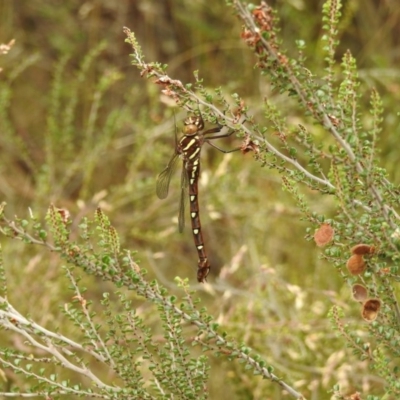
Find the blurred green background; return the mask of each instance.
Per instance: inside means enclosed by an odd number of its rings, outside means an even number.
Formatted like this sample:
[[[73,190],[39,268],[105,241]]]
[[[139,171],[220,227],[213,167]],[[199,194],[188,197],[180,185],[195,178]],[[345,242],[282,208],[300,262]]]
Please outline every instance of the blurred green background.
[[[331,398],[325,392],[338,381],[350,391],[355,387],[378,392],[382,382],[371,375],[366,365],[352,359],[330,328],[325,316],[332,304],[339,304],[362,325],[357,304],[350,302],[350,291],[334,268],[320,261],[315,246],[304,239],[307,224],[303,222],[290,195],[282,190],[280,175],[257,164],[249,153],[224,155],[205,147],[202,156],[202,175],[199,187],[202,224],[212,268],[208,286],[195,283],[197,257],[189,227],[180,236],[177,223],[180,177],[178,171],[173,178],[168,199],[161,202],[155,195],[155,180],[173,154],[175,125],[170,101],[161,95],[160,87],[145,79],[130,64],[130,46],[124,42],[123,26],[134,31],[148,61],[167,63],[169,76],[184,83],[193,82],[193,71],[198,70],[206,88],[222,87],[227,97],[238,92],[262,126],[263,122],[263,98],[273,101],[292,126],[302,122],[302,110],[272,90],[267,79],[254,68],[255,58],[240,39],[241,23],[223,1],[173,0],[42,0],[16,1],[0,0],[0,43],[16,42],[9,54],[1,57],[0,196],[8,205],[6,212],[9,216],[28,216],[28,208],[41,219],[50,203],[69,210],[73,218],[72,237],[76,236],[78,223],[85,216],[91,216],[98,205],[103,208],[120,234],[123,246],[136,251],[142,266],[171,290],[175,291],[174,276],[189,277],[211,313],[230,333],[262,353],[286,379],[314,399]],[[386,109],[382,136],[379,142],[382,165],[388,169],[391,179],[400,182],[397,145],[400,131],[398,122],[400,38],[400,5],[398,1],[351,0],[344,2],[338,58],[349,48],[358,61],[360,77],[366,87],[378,87]],[[57,256],[2,239],[11,300],[43,324],[63,324],[56,307],[69,299]],[[281,20],[281,35],[289,55],[296,56],[295,40],[306,40],[307,67],[315,74],[323,76],[321,1],[270,1]],[[212,398],[286,398],[270,384],[245,375],[240,366],[214,359],[209,388]],[[304,189],[312,211],[331,216],[334,212],[334,203]],[[88,294],[94,299],[112,287],[87,277]],[[186,114],[176,109],[178,131]],[[232,138],[221,147],[235,146],[238,142]]]

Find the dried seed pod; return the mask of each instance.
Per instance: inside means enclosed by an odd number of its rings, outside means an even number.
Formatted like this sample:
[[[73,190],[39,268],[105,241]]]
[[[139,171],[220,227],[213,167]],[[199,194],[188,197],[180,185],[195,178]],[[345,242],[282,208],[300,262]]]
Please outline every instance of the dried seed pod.
[[[362,400],[361,396],[359,392],[356,392],[352,394],[349,398],[349,400]]]
[[[379,299],[373,298],[374,299],[369,299],[364,302],[362,310],[362,315],[363,319],[369,322],[371,322],[375,320],[381,307],[381,302]]]
[[[334,230],[329,224],[325,223],[323,223],[314,234],[314,240],[318,247],[322,247],[327,245],[333,238],[334,234]]]
[[[346,265],[349,271],[352,275],[358,275],[364,272],[366,268],[366,264],[364,260],[362,255],[354,254],[348,259]]]
[[[353,247],[352,246],[351,252],[352,254],[363,255],[368,254],[372,254],[375,252],[375,248],[376,247],[365,244],[358,244]]]
[[[367,299],[368,295],[368,291],[367,290],[363,285],[359,284],[354,284],[352,287],[352,293],[354,300],[361,302],[363,302]]]
[[[390,273],[390,268],[388,267],[384,267],[386,268],[381,268],[379,271],[379,272],[381,275],[385,275]]]

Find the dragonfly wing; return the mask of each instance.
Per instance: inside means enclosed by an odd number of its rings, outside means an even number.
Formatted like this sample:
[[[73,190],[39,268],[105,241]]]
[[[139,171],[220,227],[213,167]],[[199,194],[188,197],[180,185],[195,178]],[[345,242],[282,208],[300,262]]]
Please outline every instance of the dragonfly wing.
[[[188,178],[188,174],[187,170],[183,167],[182,169],[181,180],[181,191],[179,207],[179,213],[178,220],[179,232],[182,233],[184,228],[185,222],[185,211],[187,199]]]
[[[158,175],[156,185],[156,191],[158,198],[163,199],[167,197],[169,189],[169,185],[171,177],[176,167],[178,158],[179,158],[177,153],[175,153],[165,169]]]

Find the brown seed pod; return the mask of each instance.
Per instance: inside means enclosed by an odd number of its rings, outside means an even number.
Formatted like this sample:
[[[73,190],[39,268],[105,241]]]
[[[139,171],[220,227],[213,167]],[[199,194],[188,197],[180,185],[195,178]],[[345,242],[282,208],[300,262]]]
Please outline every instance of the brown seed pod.
[[[354,254],[348,259],[346,265],[349,271],[352,275],[358,275],[364,272],[366,268],[366,264],[364,260],[362,255]]]
[[[329,224],[325,223],[323,223],[317,230],[314,235],[314,240],[318,247],[322,247],[327,245],[333,238],[334,234],[334,230]]]
[[[369,322],[371,322],[375,320],[381,307],[381,302],[379,299],[373,298],[374,299],[369,299],[364,302],[362,310],[362,315],[363,319]]]
[[[368,292],[366,288],[363,285],[359,284],[354,284],[352,287],[352,291],[353,299],[360,302],[364,302],[367,298],[368,296]]]
[[[375,252],[375,248],[376,247],[365,244],[357,244],[351,248],[351,253],[359,255],[372,254]]]

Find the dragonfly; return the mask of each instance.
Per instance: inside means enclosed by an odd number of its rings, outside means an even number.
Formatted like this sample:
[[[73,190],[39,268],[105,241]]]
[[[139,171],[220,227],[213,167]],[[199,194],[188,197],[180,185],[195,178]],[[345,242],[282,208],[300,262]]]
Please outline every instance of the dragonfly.
[[[183,160],[183,166],[181,174],[181,187],[178,222],[179,232],[183,232],[184,227],[185,205],[188,194],[189,198],[189,203],[191,224],[194,241],[198,256],[197,280],[201,283],[205,282],[211,268],[207,255],[204,243],[202,232],[198,199],[198,182],[200,174],[200,155],[203,144],[206,143],[224,153],[229,153],[240,149],[227,150],[221,149],[212,142],[213,140],[231,136],[236,130],[232,130],[226,133],[212,136],[209,135],[220,132],[224,126],[220,125],[210,129],[204,130],[204,121],[199,109],[199,115],[188,116],[184,121],[183,135],[179,140],[175,131],[175,150],[173,155],[165,169],[158,175],[156,187],[157,196],[161,199],[165,199],[168,195],[170,180],[179,159]]]

